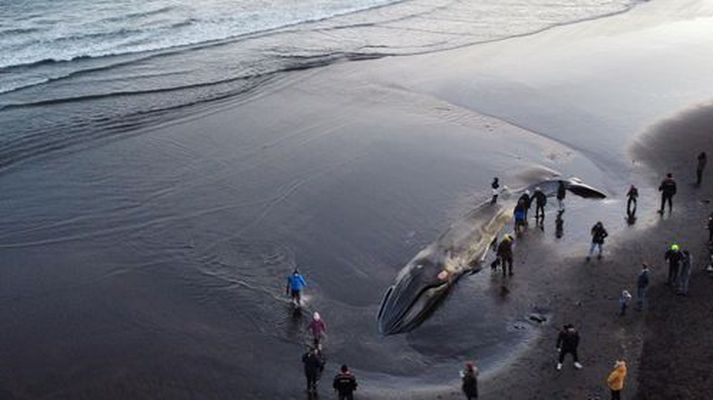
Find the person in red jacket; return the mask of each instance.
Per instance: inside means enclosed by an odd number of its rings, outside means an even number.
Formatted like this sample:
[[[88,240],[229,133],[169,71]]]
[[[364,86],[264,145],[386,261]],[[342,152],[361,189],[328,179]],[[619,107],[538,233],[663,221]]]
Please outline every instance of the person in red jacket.
[[[326,333],[326,325],[318,312],[314,312],[312,320],[308,326],[308,328],[313,338],[314,347],[321,350],[321,340],[325,337]]]

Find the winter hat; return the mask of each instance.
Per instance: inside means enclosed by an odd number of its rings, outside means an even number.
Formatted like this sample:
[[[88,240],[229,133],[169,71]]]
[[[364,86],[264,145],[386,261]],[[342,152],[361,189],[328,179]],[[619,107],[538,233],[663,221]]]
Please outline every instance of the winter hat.
[[[679,245],[675,244],[674,243],[671,247],[671,250],[674,251],[678,251],[680,249]]]
[[[472,362],[466,362],[465,366],[468,371],[473,371],[474,369],[474,363]]]
[[[315,321],[319,321],[321,318],[319,313],[318,312],[314,312],[313,314],[313,318]]]

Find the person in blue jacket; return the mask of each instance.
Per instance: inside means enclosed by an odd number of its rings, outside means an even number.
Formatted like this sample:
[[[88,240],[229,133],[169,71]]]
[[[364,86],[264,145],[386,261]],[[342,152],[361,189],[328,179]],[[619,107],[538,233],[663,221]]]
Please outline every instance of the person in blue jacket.
[[[291,295],[292,302],[298,307],[302,306],[301,305],[301,293],[303,289],[307,286],[306,282],[304,278],[296,268],[293,273],[287,278],[286,293]]]

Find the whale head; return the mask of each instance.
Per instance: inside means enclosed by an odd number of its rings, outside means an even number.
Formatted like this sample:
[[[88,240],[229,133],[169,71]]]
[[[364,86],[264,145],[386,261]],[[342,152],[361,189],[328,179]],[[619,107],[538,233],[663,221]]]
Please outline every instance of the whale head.
[[[422,323],[445,297],[454,281],[457,277],[445,268],[445,263],[437,254],[427,249],[413,259],[401,270],[394,283],[386,292],[377,318],[379,330],[384,335],[396,334],[410,331]]]

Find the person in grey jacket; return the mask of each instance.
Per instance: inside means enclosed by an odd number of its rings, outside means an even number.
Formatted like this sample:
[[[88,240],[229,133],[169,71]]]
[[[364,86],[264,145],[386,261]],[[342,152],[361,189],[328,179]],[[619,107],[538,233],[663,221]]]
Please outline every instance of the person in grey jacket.
[[[679,285],[677,293],[679,295],[687,296],[688,292],[689,284],[692,268],[692,256],[688,250],[683,250],[683,255],[680,269],[679,274]]]

